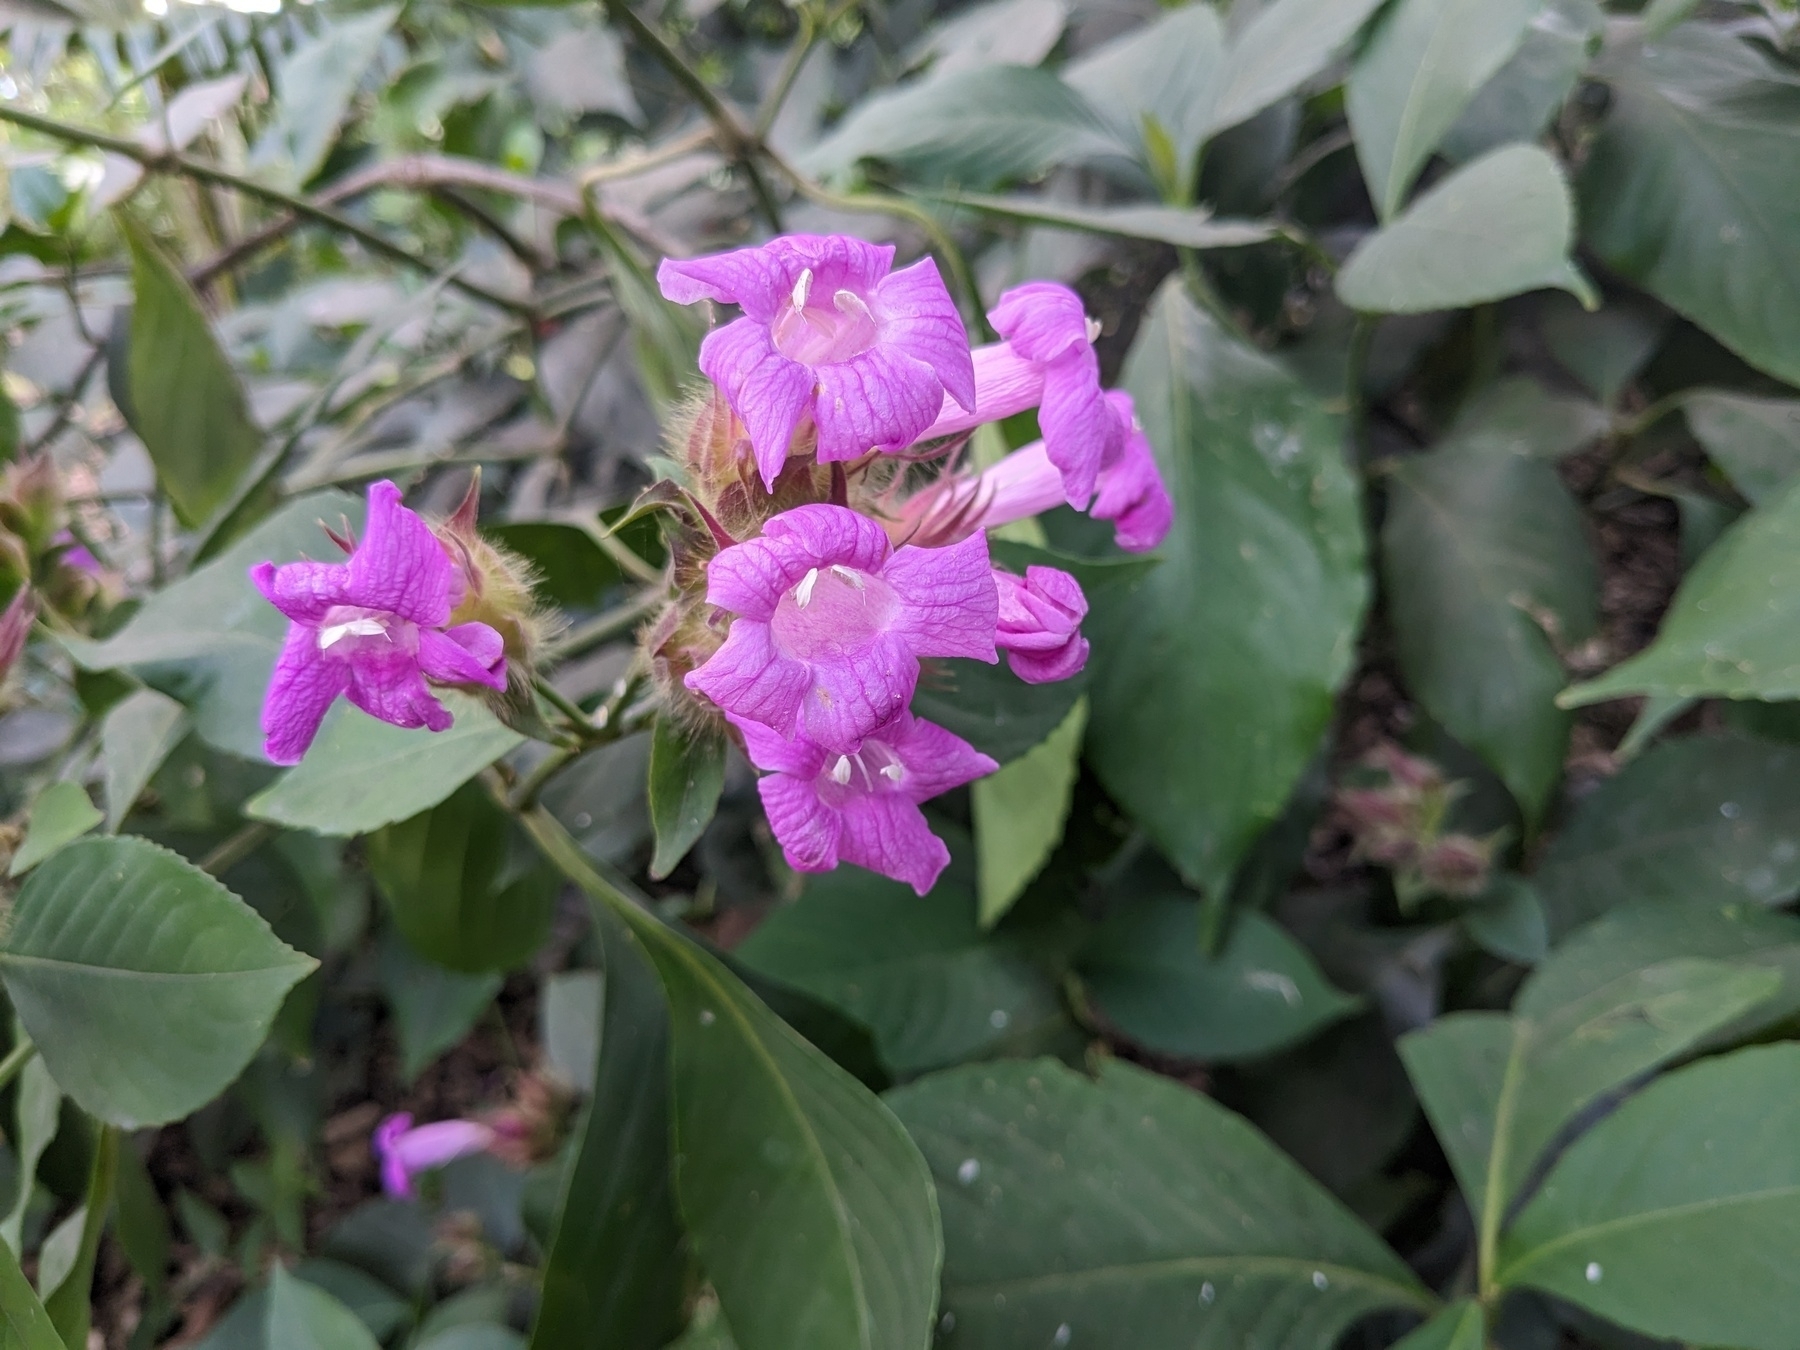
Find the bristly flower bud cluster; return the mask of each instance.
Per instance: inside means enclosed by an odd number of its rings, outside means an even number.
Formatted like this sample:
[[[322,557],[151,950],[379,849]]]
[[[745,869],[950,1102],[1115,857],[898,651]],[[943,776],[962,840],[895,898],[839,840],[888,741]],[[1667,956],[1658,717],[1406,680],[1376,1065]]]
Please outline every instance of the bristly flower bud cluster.
[[[1390,870],[1402,908],[1409,912],[1430,895],[1471,900],[1487,889],[1500,836],[1478,837],[1445,829],[1451,807],[1466,789],[1462,783],[1447,780],[1437,764],[1385,743],[1370,755],[1364,767],[1385,781],[1373,786],[1340,788],[1334,800],[1338,816],[1353,838],[1355,857]]]

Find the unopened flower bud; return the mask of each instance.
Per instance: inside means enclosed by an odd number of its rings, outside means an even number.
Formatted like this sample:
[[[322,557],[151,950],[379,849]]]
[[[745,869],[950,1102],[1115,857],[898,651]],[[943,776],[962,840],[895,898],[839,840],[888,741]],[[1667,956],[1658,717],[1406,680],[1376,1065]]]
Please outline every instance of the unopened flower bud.
[[[1007,651],[1010,669],[1027,683],[1040,684],[1071,678],[1085,666],[1090,646],[1078,629],[1089,608],[1079,583],[1067,573],[1051,567],[1029,566],[1023,578],[999,570],[993,573],[999,601],[999,618],[995,646]]]
[[[0,615],[0,681],[4,678],[24,653],[36,615],[36,600],[30,588],[21,586]]]
[[[1458,834],[1439,836],[1421,855],[1418,868],[1420,879],[1426,889],[1450,897],[1471,898],[1486,889],[1495,842]]]
[[[460,570],[463,584],[462,594],[449,619],[450,627],[473,622],[483,623],[501,634],[513,689],[527,688],[548,621],[534,596],[534,572],[528,561],[481,535],[477,522],[481,474],[477,470],[461,503],[451,516],[433,529]]]

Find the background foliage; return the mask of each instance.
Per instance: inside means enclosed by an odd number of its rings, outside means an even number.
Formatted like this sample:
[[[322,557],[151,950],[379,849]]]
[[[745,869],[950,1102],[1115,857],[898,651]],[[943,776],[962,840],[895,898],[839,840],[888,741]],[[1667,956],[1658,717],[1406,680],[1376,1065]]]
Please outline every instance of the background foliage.
[[[30,585],[39,621],[0,696],[10,907],[0,959],[12,1051],[0,1063],[0,1345],[595,1350],[971,1350],[1701,1345],[1787,1350],[1800,1323],[1800,1047],[1800,718],[1800,66],[1783,0],[1251,0],[1170,7],[1088,0],[673,0],[666,4],[317,3],[268,13],[120,0],[7,0],[2,74],[0,601]],[[659,471],[661,425],[691,379],[700,321],[657,296],[653,264],[785,230],[843,230],[937,254],[977,336],[983,300],[1027,277],[1068,280],[1103,324],[1102,361],[1132,392],[1177,505],[1174,533],[1147,564],[1059,510],[1003,545],[1020,562],[1051,550],[1093,597],[1089,672],[1041,688],[959,661],[927,672],[918,709],[1001,760],[1001,773],[939,803],[955,862],[928,897],[849,868],[801,886],[772,846],[742,759],[657,722],[630,641],[662,591],[663,547],[629,503]],[[256,719],[284,621],[249,586],[248,565],[320,553],[319,521],[359,523],[362,483],[393,476],[423,509],[453,508],[476,464],[490,533],[531,559],[567,624],[552,642],[542,710],[584,730],[555,752],[462,698],[449,733],[402,732],[340,705],[300,767],[263,764]],[[495,1106],[534,1107],[533,1157],[455,1162],[412,1203],[378,1197],[368,1133],[392,1109],[435,1120]]]

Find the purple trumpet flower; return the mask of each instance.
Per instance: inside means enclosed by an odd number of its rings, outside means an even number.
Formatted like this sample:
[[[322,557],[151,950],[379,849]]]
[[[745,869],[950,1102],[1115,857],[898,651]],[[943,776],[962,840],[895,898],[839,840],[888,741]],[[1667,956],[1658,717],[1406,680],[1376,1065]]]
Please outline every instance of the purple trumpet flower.
[[[1131,394],[1116,389],[1105,395],[1125,432],[1119,453],[1101,472],[1098,492],[1089,512],[1095,517],[1115,523],[1115,543],[1125,551],[1142,552],[1157,548],[1172,527],[1174,508],[1159,472],[1152,447],[1137,418]]]
[[[946,395],[966,409],[976,406],[975,379],[966,330],[931,258],[891,272],[895,249],[844,236],[786,235],[764,245],[691,260],[663,260],[657,282],[668,299],[684,304],[707,299],[741,306],[743,317],[708,334],[700,350],[699,367],[721,391],[748,431],[765,486],[771,489],[787,458],[793,435],[809,412],[817,431],[817,459],[826,463],[854,459],[871,450],[904,450],[930,425]]]
[[[998,604],[984,535],[977,533],[950,548],[893,547],[878,522],[843,507],[811,503],[770,519],[760,537],[726,548],[708,564],[708,602],[735,615],[724,644],[684,681],[728,713],[791,737],[798,727],[821,747],[847,753],[906,707],[916,687],[920,657],[968,657],[994,663]]]
[[[1085,667],[1090,645],[1078,630],[1089,608],[1078,581],[1066,572],[1046,566],[1028,566],[1024,578],[996,570],[993,577],[999,595],[999,620],[996,645],[1007,652],[1010,668],[1025,682],[1034,684],[1054,682],[1072,677]]]
[[[427,689],[425,681],[506,688],[506,666],[502,636],[486,623],[466,623],[444,629],[464,587],[463,574],[425,522],[403,505],[398,487],[384,480],[369,487],[366,530],[347,563],[259,563],[249,572],[257,588],[292,622],[266,694],[262,720],[267,758],[280,766],[299,763],[333,701],[342,693],[368,714],[399,727],[446,730],[454,718]]]
[[[1006,340],[974,351],[976,395],[974,408],[965,412],[946,402],[924,436],[930,438],[955,434],[1036,407],[1048,458],[1061,475],[1061,499],[1082,510],[1093,496],[1102,466],[1118,454],[1124,433],[1107,404],[1101,387],[1098,362],[1092,343],[1099,326],[1087,316],[1080,298],[1069,288],[1052,282],[1032,282],[1006,291],[988,317]]]
[[[454,1160],[490,1150],[498,1138],[495,1129],[472,1120],[455,1119],[414,1127],[412,1114],[403,1112],[388,1116],[377,1127],[371,1141],[379,1163],[384,1192],[398,1198],[409,1198],[415,1194],[413,1179],[419,1173],[439,1168]]]
[[[848,752],[830,749],[803,735],[787,740],[758,723],[732,718],[744,737],[751,763],[769,772],[757,782],[770,825],[789,865],[801,872],[826,872],[847,861],[909,885],[921,896],[928,892],[950,859],[948,849],[931,831],[919,807],[922,802],[997,769],[997,763],[945,729],[901,711]]]

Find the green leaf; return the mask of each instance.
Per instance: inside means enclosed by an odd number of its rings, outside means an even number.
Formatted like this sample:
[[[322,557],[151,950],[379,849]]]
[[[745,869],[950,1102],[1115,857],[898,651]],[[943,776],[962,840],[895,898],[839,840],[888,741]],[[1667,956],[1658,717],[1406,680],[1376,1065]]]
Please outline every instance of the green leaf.
[[[1531,823],[1541,818],[1560,778],[1572,718],[1555,704],[1566,676],[1556,647],[1572,647],[1591,638],[1597,624],[1599,580],[1580,510],[1551,464],[1503,422],[1492,428],[1478,420],[1458,426],[1447,443],[1425,455],[1405,458],[1391,476],[1382,539],[1383,572],[1399,663],[1410,691],[1444,729],[1488,763],[1507,785]]]
[[[361,834],[398,821],[408,821],[443,802],[486,767],[524,742],[524,736],[501,723],[475,698],[451,689],[437,694],[456,721],[444,732],[394,727],[342,702],[333,708],[304,760],[250,799],[244,806],[245,815],[289,828],[340,837]]]
[[[223,1091],[256,1052],[288,991],[318,964],[275,939],[264,920],[217,882],[173,854],[137,838],[103,838],[74,842],[36,870],[20,892],[0,959],[0,977],[58,1085],[88,1113],[124,1129],[159,1124],[187,1115]]]
[[[1041,744],[1065,723],[1088,685],[1086,671],[1067,680],[1045,684],[1028,684],[1013,673],[1004,659],[992,664],[974,660],[955,659],[925,661],[911,710],[918,716],[946,728],[1004,765],[1016,760]]]
[[[1224,32],[1218,13],[1209,4],[1196,2],[1178,7],[1085,55],[1062,70],[1063,79],[1110,125],[1119,143],[1131,148],[1163,189],[1166,200],[1183,203],[1191,200],[1199,150],[1213,125],[1212,111],[1220,91],[1221,66],[1224,60]],[[1173,177],[1154,171],[1159,134],[1173,163]]]
[[[620,918],[649,956],[663,982],[671,1017],[676,1199],[697,1256],[712,1282],[741,1350],[916,1350],[928,1342],[935,1312],[942,1247],[929,1172],[897,1120],[868,1090],[792,1030],[710,954],[649,916],[598,875],[552,816],[540,809],[526,818],[534,837],[564,873]]]
[[[1263,242],[1279,236],[1282,228],[1274,222],[1214,218],[1208,210],[1167,206],[1139,205],[1080,206],[1034,196],[995,196],[971,193],[939,194],[938,198],[947,204],[1006,219],[1090,233],[1142,239],[1202,250],[1239,247]]]
[[[451,970],[416,954],[405,941],[390,932],[381,942],[377,956],[378,983],[394,1014],[400,1043],[402,1078],[409,1082],[442,1054],[467,1036],[481,1015],[491,1007],[502,986],[502,976],[495,972],[469,974]]]
[[[60,780],[45,787],[32,804],[26,837],[9,864],[8,877],[18,877],[102,822],[105,817],[93,805],[86,791],[79,783]]]
[[[1107,789],[1193,884],[1221,894],[1249,845],[1278,815],[1331,720],[1333,691],[1349,671],[1368,589],[1356,486],[1343,460],[1340,424],[1282,367],[1224,333],[1171,281],[1156,300],[1126,368],[1127,382],[1175,503],[1175,525],[1162,549],[1163,561],[1131,594],[1095,594],[1087,630],[1093,642],[1087,757]]]
[[[1292,1046],[1358,1009],[1359,1002],[1331,987],[1307,953],[1280,926],[1257,912],[1237,916],[1222,950],[1210,958],[1201,950],[1198,908],[1189,898],[1165,896],[1129,903],[1108,916],[1082,950],[1077,964],[1089,991],[1108,1020],[1135,1041],[1159,1052],[1215,1062],[1256,1058]]]
[[[419,954],[451,970],[472,973],[507,970],[528,960],[548,934],[559,882],[514,824],[479,784],[465,784],[432,809],[367,836],[368,865],[400,931]]]
[[[1180,1345],[1205,1350],[1254,1345],[1260,1350],[1317,1350],[1358,1318],[1382,1308],[1430,1309],[1434,1300],[1383,1242],[1244,1121],[1186,1087],[1114,1061],[1092,1082],[1053,1060],[973,1066],[938,1074],[890,1094],[891,1103],[923,1150],[937,1182],[946,1242],[944,1297],[959,1341],[988,1350],[1030,1350],[1063,1345],[1111,1350]]]
[[[1529,981],[1512,1017],[1497,1013],[1454,1013],[1400,1039],[1400,1053],[1472,1210],[1486,1231],[1497,1223],[1560,1131],[1600,1097],[1682,1054],[1775,992],[1782,982],[1777,972],[1683,957],[1632,971],[1578,998],[1556,1005],[1532,999]],[[1542,969],[1554,969],[1555,956]]]
[[[40,1254],[39,1282],[46,1312],[65,1345],[84,1346],[89,1344],[95,1266],[100,1240],[108,1219],[120,1144],[118,1129],[101,1129],[93,1151],[84,1203],[65,1223],[73,1225],[71,1248],[61,1258],[68,1264],[58,1273],[51,1272],[50,1240]]]
[[[1214,130],[1238,124],[1299,89],[1322,71],[1378,8],[1382,0],[1275,0],[1255,11],[1248,25],[1227,44],[1223,81],[1210,118]]]
[[[1641,20],[1645,37],[1653,39],[1659,37],[1685,20],[1698,8],[1699,0],[1651,0],[1644,8]]]
[[[1564,105],[1586,67],[1606,19],[1597,0],[1551,0],[1532,19],[1517,50],[1475,95],[1441,143],[1442,152],[1453,161],[1469,160],[1507,143],[1536,141]]]
[[[1079,699],[1062,724],[1037,746],[999,771],[973,783],[971,791],[978,870],[979,917],[982,928],[991,928],[1011,908],[1060,843],[1079,768],[1082,737],[1087,722],[1087,704]]]
[[[338,137],[339,126],[401,8],[392,4],[357,14],[331,13],[316,36],[303,37],[279,66],[274,115],[249,151],[249,166],[258,178],[284,190],[296,190],[311,180],[324,164]]]
[[[0,1350],[66,1350],[36,1294],[22,1272],[17,1258],[10,1247],[0,1244]]]
[[[281,563],[336,554],[319,524],[345,518],[353,529],[361,527],[364,503],[336,491],[313,494],[292,501],[219,556],[167,588],[152,594],[119,632],[102,641],[61,638],[81,667],[91,671],[128,668],[190,706],[198,735],[214,747],[247,759],[262,760],[261,710],[267,683],[290,623],[257,592],[247,573],[254,564],[266,560]]]
[[[597,605],[607,591],[624,579],[618,565],[589,531],[578,526],[552,521],[523,521],[484,525],[481,532],[526,559],[536,570],[535,592],[545,600],[567,609],[586,609]]]
[[[1700,389],[1684,394],[1681,405],[1691,432],[1745,498],[1757,505],[1775,496],[1800,468],[1800,401],[1756,397],[1723,390]]]
[[[1568,260],[1575,232],[1569,191],[1553,156],[1533,145],[1508,145],[1463,166],[1420,195],[1403,212],[1361,242],[1336,276],[1337,293],[1346,305],[1369,313],[1419,313],[1474,305],[1541,288],[1557,287],[1591,302],[1595,291]]]
[[[241,384],[213,334],[198,299],[181,271],[146,233],[126,216],[119,219],[132,258],[133,286],[128,371],[131,423],[154,463],[159,480],[182,522],[197,527],[228,501],[242,476],[261,452],[263,435],[251,416]]]
[[[11,1136],[17,1158],[19,1181],[18,1191],[4,1220],[0,1220],[0,1239],[13,1254],[23,1252],[23,1226],[32,1199],[38,1163],[57,1135],[61,1118],[62,1094],[41,1057],[34,1057],[20,1072],[16,1102],[16,1133]]]
[[[864,159],[888,162],[916,181],[984,189],[1013,180],[1033,178],[1055,164],[1121,150],[1116,137],[1077,93],[1048,71],[1028,67],[999,66],[958,73],[897,88],[867,98],[799,161],[805,170],[825,177],[842,177]]]
[[[264,1345],[273,1350],[379,1350],[378,1343],[357,1316],[329,1293],[290,1274],[280,1263],[275,1264],[270,1275],[264,1327]]]
[[[722,725],[696,729],[683,726],[675,716],[658,716],[653,731],[649,767],[649,805],[657,846],[648,872],[653,879],[665,879],[699,839],[715,813],[724,782],[727,743]]]
[[[102,750],[105,766],[106,821],[108,830],[116,832],[147,783],[187,730],[187,712],[180,703],[153,690],[139,689],[109,710],[102,724]]]
[[[1651,42],[1615,44],[1597,68],[1612,93],[1608,114],[1586,157],[1578,185],[1584,241],[1608,267],[1694,321],[1751,364],[1791,383],[1800,381],[1800,271],[1793,263],[1793,241],[1800,229],[1800,142],[1792,133],[1800,112],[1800,81],[1750,43],[1730,36],[1720,27],[1691,23]]]
[[[1482,1304],[1473,1299],[1463,1299],[1444,1308],[1428,1321],[1398,1342],[1392,1350],[1485,1350],[1487,1343],[1486,1317]]]
[[[1464,929],[1484,950],[1503,959],[1526,965],[1535,965],[1543,959],[1549,949],[1549,925],[1543,902],[1529,882],[1515,875],[1503,874],[1494,879],[1485,894],[1470,904],[1463,916]]]
[[[603,1019],[604,977],[600,971],[577,968],[546,977],[541,986],[539,1002],[539,1039],[547,1069],[584,1096],[592,1094]]]
[[[1800,848],[1795,845],[1793,821],[1800,816],[1800,749],[1725,736],[1680,739],[1655,746],[1581,800],[1561,832],[1551,840],[1533,880],[1548,909],[1553,933],[1559,936],[1589,918],[1639,898],[1681,899],[1700,904],[1743,902],[1766,906],[1784,903],[1800,891]]]
[[[1800,1273],[1787,1257],[1800,1230],[1800,1155],[1791,1144],[1800,1126],[1800,1045],[1783,1044],[1749,1049],[1688,1067],[1653,1084],[1575,1143],[1516,1222],[1501,1249],[1500,1284],[1541,1288],[1647,1335],[1698,1344],[1785,1350],[1800,1316]]]
[[[117,1239],[133,1270],[145,1283],[153,1300],[165,1292],[173,1236],[169,1218],[146,1165],[136,1148],[122,1141],[118,1152],[114,1191]]]
[[[948,830],[954,860],[928,896],[918,898],[907,886],[847,867],[811,881],[798,902],[774,911],[733,953],[753,970],[820,999],[869,1027],[882,1060],[895,1074],[909,1074],[1002,1052],[1015,1042],[1066,1025],[1055,985],[1009,937],[984,934],[979,924],[966,837]]]
[[[1635,298],[1611,299],[1599,310],[1589,310],[1564,296],[1551,295],[1539,319],[1540,332],[1555,358],[1607,406],[1615,405],[1623,389],[1657,351],[1671,322],[1668,313]],[[1600,431],[1607,430],[1605,414],[1600,413]]]
[[[1347,90],[1346,104],[1359,159],[1379,216],[1386,221],[1398,211],[1419,171],[1488,79],[1501,69],[1523,41],[1527,27],[1546,0],[1399,0],[1384,15],[1353,67]]]
[[[543,1289],[531,1340],[532,1350],[660,1350],[679,1329],[685,1270],[671,1184],[669,1012],[654,970],[638,942],[604,905],[593,907],[606,961],[600,1054],[587,1068],[594,1090],[577,1134],[578,1150],[568,1173],[544,1269]]]

